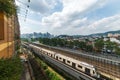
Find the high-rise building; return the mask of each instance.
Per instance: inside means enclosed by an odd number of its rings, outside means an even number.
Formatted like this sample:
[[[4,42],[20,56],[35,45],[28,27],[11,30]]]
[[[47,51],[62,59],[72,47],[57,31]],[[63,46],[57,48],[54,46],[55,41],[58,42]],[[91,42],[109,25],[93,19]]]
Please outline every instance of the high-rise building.
[[[19,38],[20,40],[20,35],[19,37],[20,33],[19,28],[19,24],[17,14],[13,15],[9,17],[6,16],[4,12],[1,11],[0,14],[0,58],[9,58],[13,56],[16,52],[19,47],[20,42]]]

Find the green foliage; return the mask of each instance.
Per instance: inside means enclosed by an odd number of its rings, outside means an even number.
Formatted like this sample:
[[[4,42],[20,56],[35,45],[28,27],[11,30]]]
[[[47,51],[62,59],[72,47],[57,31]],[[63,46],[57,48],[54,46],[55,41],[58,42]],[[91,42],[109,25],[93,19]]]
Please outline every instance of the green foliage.
[[[61,80],[61,79],[58,75],[58,74],[54,72],[54,71],[49,68],[48,68],[47,64],[43,62],[43,61],[38,58],[36,58],[37,61],[45,72],[47,76],[49,79],[50,80]]]
[[[3,12],[8,16],[14,15],[16,12],[17,7],[16,6],[14,3],[14,0],[0,0],[0,12]]]
[[[109,41],[111,40],[104,41],[101,39],[99,39],[95,41],[95,47],[98,49],[96,50],[100,52],[103,48],[105,45],[106,50],[110,50],[114,52],[113,53],[120,55],[120,49],[118,44],[114,42]]]
[[[94,43],[94,47],[93,49],[93,44],[91,43],[89,44],[90,41],[87,39],[84,41],[80,41],[76,40],[70,41],[64,39],[56,38],[48,39],[50,38],[39,38],[39,42],[44,44],[52,46],[65,47],[77,49],[83,50],[89,52],[94,52],[92,51],[101,52],[105,45],[106,47],[106,49],[109,50],[113,51],[117,54],[120,54],[120,49],[116,43],[114,42],[109,41],[111,40],[103,41],[103,38],[95,40]]]
[[[93,50],[93,46],[91,45],[86,45],[86,50],[92,52]]]
[[[106,48],[110,50],[114,50],[113,49],[117,44],[113,42],[109,41],[105,41],[104,43],[106,44]]]
[[[75,40],[74,43],[75,46],[78,47],[79,47],[80,42],[77,40]]]
[[[34,42],[36,40],[33,38],[31,38],[31,41]]]
[[[66,45],[66,40],[57,38],[51,38],[53,39],[45,38],[39,38],[39,42],[47,45],[54,46],[61,46],[62,47]]]
[[[100,52],[104,46],[104,42],[103,39],[99,39],[95,41],[95,46],[98,52]]]
[[[45,63],[41,62],[41,65],[44,70],[46,70],[48,67]]]
[[[22,66],[21,62],[19,58],[14,58],[10,59],[0,59],[0,80],[20,80],[22,68]]]
[[[78,50],[78,48],[82,50],[89,51],[93,51],[93,49],[92,45],[87,45],[87,42],[75,40],[73,41],[69,41],[64,39],[56,38],[48,39],[50,38],[39,38],[39,42],[47,45],[54,46],[64,47],[73,48],[77,48]]]
[[[37,62],[39,63],[43,70],[44,68],[44,70],[48,69],[48,66],[42,61],[38,58],[36,58]]]
[[[80,43],[79,41],[79,48],[82,48],[80,49],[85,50],[86,46],[86,42],[81,41]]]
[[[50,80],[62,80],[57,76],[58,75],[53,72],[47,69],[46,72],[46,73]]]
[[[29,40],[25,38],[21,38],[22,41],[29,42]]]
[[[120,48],[118,47],[115,48],[115,53],[119,55],[120,55]]]
[[[113,50],[115,54],[120,55],[120,48],[118,44],[114,42],[107,41],[106,43],[107,47],[106,45],[107,49],[112,50]]]
[[[17,40],[21,39],[20,38],[20,36],[19,35],[15,33],[14,39]]]

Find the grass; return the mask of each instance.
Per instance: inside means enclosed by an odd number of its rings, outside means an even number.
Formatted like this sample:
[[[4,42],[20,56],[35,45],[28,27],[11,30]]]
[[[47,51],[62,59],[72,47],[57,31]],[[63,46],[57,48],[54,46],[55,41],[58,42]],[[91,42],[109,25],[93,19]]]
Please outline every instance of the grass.
[[[0,80],[20,80],[22,71],[23,69],[21,62],[19,58],[20,57],[14,57],[16,58],[4,59],[0,59]]]
[[[45,63],[41,60],[38,58],[36,58],[37,61],[40,65],[46,74],[48,76],[49,80],[65,80],[62,76],[55,71]]]

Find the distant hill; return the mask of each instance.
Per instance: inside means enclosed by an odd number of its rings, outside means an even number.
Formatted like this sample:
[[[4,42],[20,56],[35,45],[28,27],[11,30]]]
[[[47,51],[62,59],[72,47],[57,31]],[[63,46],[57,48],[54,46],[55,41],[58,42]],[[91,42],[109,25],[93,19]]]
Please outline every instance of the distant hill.
[[[98,33],[87,35],[60,35],[55,37],[60,38],[75,38],[88,37],[97,37],[106,36],[110,33],[113,34],[117,33],[120,34],[120,30],[116,30],[118,31],[110,31],[103,33]]]
[[[87,35],[90,36],[106,36],[110,33],[113,34],[117,33],[120,34],[120,30],[116,30],[118,31],[110,31],[103,33],[98,33]]]

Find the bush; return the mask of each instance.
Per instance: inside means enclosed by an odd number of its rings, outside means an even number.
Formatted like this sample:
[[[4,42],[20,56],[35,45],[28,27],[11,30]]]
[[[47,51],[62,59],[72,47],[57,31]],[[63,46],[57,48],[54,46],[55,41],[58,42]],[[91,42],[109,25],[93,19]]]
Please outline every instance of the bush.
[[[22,66],[21,62],[19,58],[15,58],[11,59],[0,59],[0,80],[20,80],[22,70]]]
[[[42,68],[49,79],[50,80],[61,80],[61,77],[59,76],[58,75],[56,72],[51,69],[50,68],[49,66],[38,58],[36,58],[36,59]]]
[[[16,6],[14,3],[14,0],[0,0],[0,11],[3,12],[8,16],[14,15],[16,12],[17,7]]]

